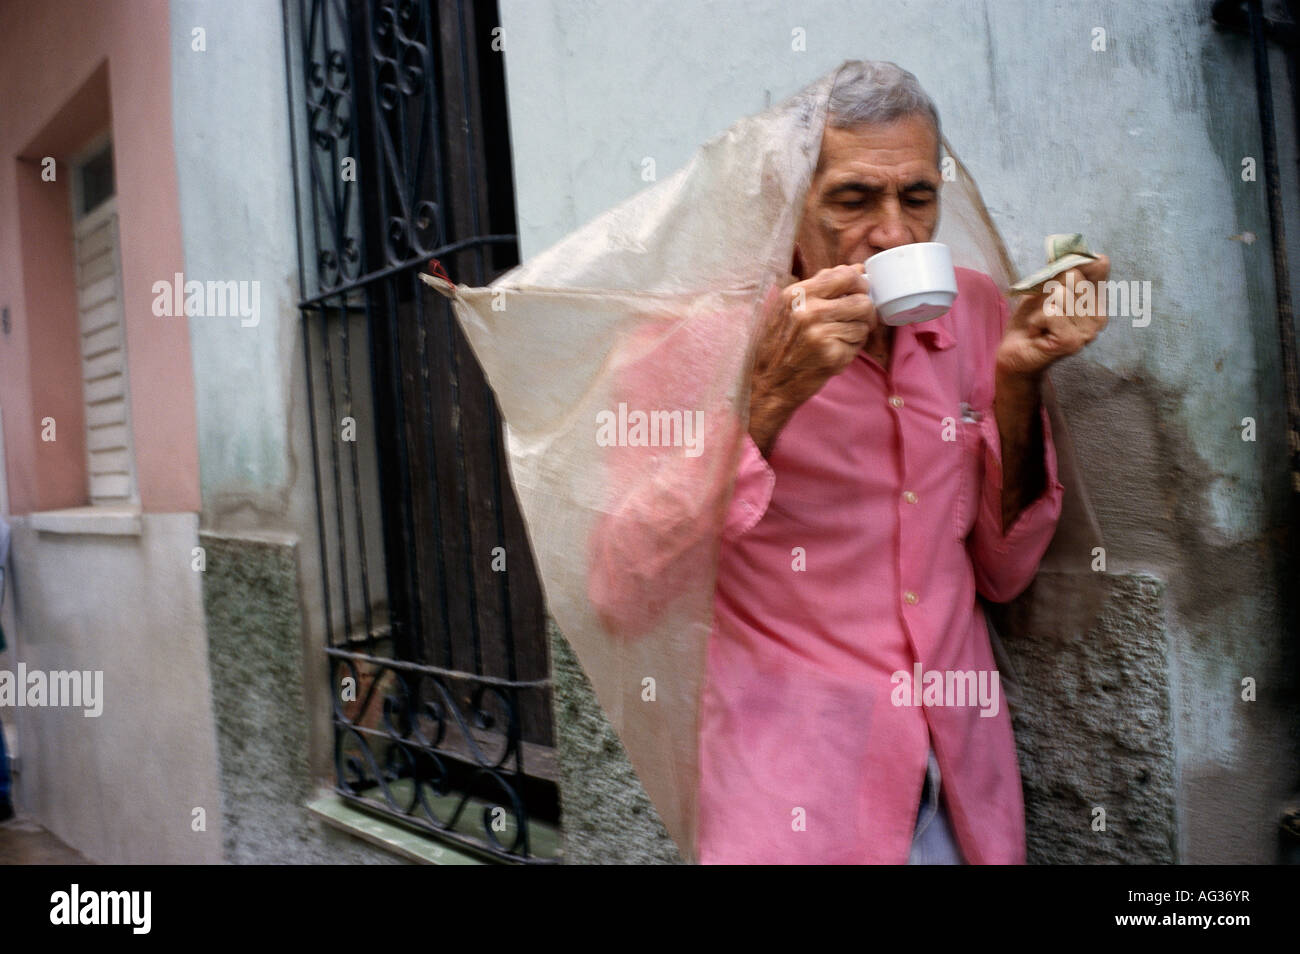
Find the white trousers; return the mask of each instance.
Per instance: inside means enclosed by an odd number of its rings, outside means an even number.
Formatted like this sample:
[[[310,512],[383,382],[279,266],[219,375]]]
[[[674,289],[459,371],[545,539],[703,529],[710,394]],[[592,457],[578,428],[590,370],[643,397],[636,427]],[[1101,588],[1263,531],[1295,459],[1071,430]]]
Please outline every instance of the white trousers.
[[[935,754],[930,750],[928,754],[927,771],[919,806],[917,821],[908,864],[964,864],[948,814],[940,796],[941,775]]]

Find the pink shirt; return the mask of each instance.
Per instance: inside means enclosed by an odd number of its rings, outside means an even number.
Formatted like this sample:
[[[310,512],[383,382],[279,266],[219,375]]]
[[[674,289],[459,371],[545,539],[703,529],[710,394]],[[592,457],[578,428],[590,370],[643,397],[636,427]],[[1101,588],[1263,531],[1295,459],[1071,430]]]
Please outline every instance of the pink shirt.
[[[930,746],[936,753],[954,831],[967,862],[1022,863],[1025,857],[1022,791],[1011,724],[976,592],[995,603],[1010,600],[1027,588],[1055,531],[1063,496],[1048,416],[1041,407],[1047,488],[1002,535],[1000,441],[993,409],[995,352],[1008,318],[1007,305],[988,276],[958,268],[959,297],[949,313],[928,323],[897,327],[888,371],[864,352],[794,413],[765,459],[747,437],[721,549],[700,732],[699,852],[701,862],[906,862]],[[945,696],[925,696],[926,675],[937,672],[951,691]],[[909,682],[919,664],[922,680],[914,695]],[[976,690],[959,705],[956,688]]]

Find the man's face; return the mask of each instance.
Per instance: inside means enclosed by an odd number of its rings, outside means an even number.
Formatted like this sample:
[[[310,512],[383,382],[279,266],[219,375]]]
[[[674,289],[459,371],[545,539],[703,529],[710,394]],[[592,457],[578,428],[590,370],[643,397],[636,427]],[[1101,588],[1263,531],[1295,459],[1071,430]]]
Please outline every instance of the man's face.
[[[914,115],[888,124],[841,129],[827,126],[824,133],[818,166],[809,189],[796,239],[794,270],[796,279],[807,279],[825,267],[862,262],[878,252],[901,245],[930,241],[938,221],[941,177],[935,162],[937,147],[935,131],[926,119]]]

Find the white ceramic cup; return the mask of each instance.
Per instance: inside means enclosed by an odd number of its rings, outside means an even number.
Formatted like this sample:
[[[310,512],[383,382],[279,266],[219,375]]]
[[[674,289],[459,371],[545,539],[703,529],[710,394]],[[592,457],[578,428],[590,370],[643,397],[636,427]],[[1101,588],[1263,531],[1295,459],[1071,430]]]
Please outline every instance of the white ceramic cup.
[[[896,326],[926,321],[939,317],[950,309],[957,296],[957,285],[950,249],[942,243],[929,242],[903,245],[879,253],[866,260],[865,272],[870,284],[870,296],[883,323]]]

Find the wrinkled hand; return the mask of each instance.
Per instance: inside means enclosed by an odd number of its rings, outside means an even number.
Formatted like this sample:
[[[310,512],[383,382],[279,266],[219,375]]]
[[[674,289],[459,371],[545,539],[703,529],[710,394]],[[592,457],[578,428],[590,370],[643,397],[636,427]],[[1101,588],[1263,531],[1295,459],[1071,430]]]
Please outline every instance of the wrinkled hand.
[[[785,423],[800,405],[819,391],[828,379],[848,367],[879,322],[862,263],[825,268],[806,280],[795,282],[782,290],[780,300],[758,342],[755,366],[751,380],[750,435],[765,455]]]
[[[1055,361],[1079,352],[1094,340],[1107,324],[1108,316],[1104,314],[1105,301],[1093,292],[1091,306],[1087,300],[1080,301],[1083,283],[1105,281],[1110,271],[1109,259],[1102,254],[1095,260],[1058,276],[1046,285],[1044,293],[1026,295],[1020,300],[1012,314],[997,352],[997,374],[1008,377],[1038,377]]]

